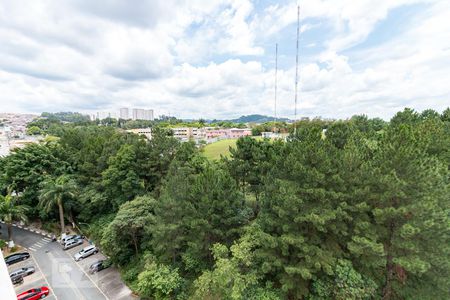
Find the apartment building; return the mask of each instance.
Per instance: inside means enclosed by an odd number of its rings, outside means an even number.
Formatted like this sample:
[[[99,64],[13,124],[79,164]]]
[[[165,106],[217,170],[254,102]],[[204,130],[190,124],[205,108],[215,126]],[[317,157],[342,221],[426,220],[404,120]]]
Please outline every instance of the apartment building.
[[[152,129],[150,128],[139,128],[135,129],[131,129],[126,131],[129,132],[140,135],[144,135],[148,140],[151,140],[152,138]]]
[[[120,108],[120,118],[126,120],[130,119],[129,112],[129,108]]]
[[[184,141],[186,141],[192,138],[193,138],[192,132],[192,128],[190,127],[175,127],[177,128],[172,128],[173,136],[178,139]]]
[[[222,139],[234,138],[238,138],[246,136],[251,136],[251,129],[227,128],[223,128],[207,127],[203,128],[183,127],[177,127],[172,129],[174,137],[180,140],[185,141],[190,139],[199,140]]]
[[[251,136],[252,134],[252,133],[251,129],[246,129],[234,128],[230,128],[228,132],[228,138],[239,138],[247,136]]]
[[[147,110],[145,109],[138,109],[134,108],[133,110],[132,108],[132,119],[135,120],[154,120],[153,111],[152,109]]]

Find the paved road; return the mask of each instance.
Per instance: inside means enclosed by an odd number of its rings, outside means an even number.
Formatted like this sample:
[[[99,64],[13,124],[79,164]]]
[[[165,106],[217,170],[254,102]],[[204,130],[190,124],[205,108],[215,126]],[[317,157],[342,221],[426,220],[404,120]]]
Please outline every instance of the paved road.
[[[18,228],[13,228],[13,238],[16,243],[27,248],[30,253],[32,258],[19,264],[15,264],[9,267],[10,270],[16,269],[26,265],[35,265],[38,269],[36,273],[30,276],[24,277],[24,283],[16,287],[16,292],[20,293],[30,288],[45,285],[50,287],[52,291],[52,296],[46,299],[71,300],[97,300],[109,299],[105,295],[89,277],[83,270],[79,263],[75,262],[68,252],[63,251],[57,242],[51,242],[49,239],[37,234]],[[3,223],[1,231],[3,237],[7,237],[6,226]]]

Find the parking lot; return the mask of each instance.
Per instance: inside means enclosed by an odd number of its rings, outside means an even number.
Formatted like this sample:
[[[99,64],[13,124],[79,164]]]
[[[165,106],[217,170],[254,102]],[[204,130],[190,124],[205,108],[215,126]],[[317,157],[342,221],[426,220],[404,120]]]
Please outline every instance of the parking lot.
[[[80,245],[68,250],[63,250],[61,245],[57,242],[53,242],[48,238],[41,235],[18,228],[13,228],[15,239],[17,243],[25,248],[20,252],[29,252],[32,257],[22,262],[14,264],[8,267],[9,272],[25,266],[34,266],[36,269],[35,273],[24,277],[24,283],[15,286],[15,291],[18,294],[32,288],[47,286],[51,291],[47,299],[68,300],[86,300],[95,299],[122,300],[137,299],[132,294],[130,290],[123,282],[117,269],[111,267],[94,274],[88,274],[89,267],[92,263],[105,258],[101,253],[94,254],[78,262],[73,259],[74,254],[90,244],[86,240]],[[2,234],[5,234],[3,227]]]
[[[8,266],[9,274],[15,270],[25,267],[30,266],[34,266],[36,270],[33,274],[26,276],[22,279],[24,279],[23,283],[14,286],[17,295],[32,288],[44,286],[51,288],[44,275],[38,266],[32,254],[31,257],[24,261]],[[56,299],[52,290],[49,295],[46,299]]]
[[[89,269],[90,265],[99,260],[107,259],[104,255],[99,252],[77,262],[77,264],[81,267],[82,271],[86,274],[98,288],[104,292],[108,299],[132,299],[125,296],[129,295],[129,289],[124,289],[124,285],[119,273],[113,268],[108,268],[96,273],[92,274],[89,273]],[[82,245],[64,251],[72,258],[74,254],[78,252],[82,249],[90,244],[86,241]]]

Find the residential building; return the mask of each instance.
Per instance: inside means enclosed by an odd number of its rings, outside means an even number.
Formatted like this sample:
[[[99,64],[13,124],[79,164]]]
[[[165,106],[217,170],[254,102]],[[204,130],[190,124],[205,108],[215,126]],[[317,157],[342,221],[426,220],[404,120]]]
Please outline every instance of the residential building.
[[[252,134],[251,129],[227,128],[223,128],[207,127],[203,128],[187,127],[177,127],[172,129],[174,137],[183,141],[191,139],[196,140],[200,140],[221,139],[238,138],[246,136],[250,136]]]
[[[131,129],[126,131],[129,132],[134,133],[139,135],[143,135],[149,140],[153,139],[152,138],[152,129],[150,128],[139,128],[135,129]]]
[[[261,135],[263,138],[274,139],[281,139],[285,140],[288,136],[288,133],[269,132],[268,132],[262,132]]]
[[[178,139],[184,141],[186,141],[192,138],[192,128],[188,127],[175,127],[177,128],[172,128],[173,136]]]
[[[130,119],[129,114],[129,108],[120,108],[120,118],[126,120]]]
[[[13,286],[6,263],[5,263],[2,250],[1,252],[0,250],[0,283],[1,281],[0,288],[0,294],[2,297],[2,299],[9,300],[13,299],[17,299],[16,293]]]
[[[228,134],[228,138],[239,138],[247,136],[251,136],[252,134],[252,133],[251,129],[230,128]]]
[[[144,109],[138,109],[134,108],[133,110],[132,108],[132,119],[135,120],[140,120],[144,119]]]
[[[148,110],[144,109],[138,109],[134,108],[133,110],[132,108],[132,119],[135,120],[154,120],[153,114],[153,110],[151,109]]]
[[[152,121],[154,120],[153,111],[152,109],[147,109],[149,110],[144,110],[144,120],[148,120]]]
[[[101,120],[109,118],[117,119],[116,114],[109,112],[104,111],[102,112],[97,112],[96,119]]]

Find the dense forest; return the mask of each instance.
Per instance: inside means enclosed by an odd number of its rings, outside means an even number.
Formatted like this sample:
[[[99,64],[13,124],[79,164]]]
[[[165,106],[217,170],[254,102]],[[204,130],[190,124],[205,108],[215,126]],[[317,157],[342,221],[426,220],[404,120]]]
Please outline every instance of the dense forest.
[[[364,116],[332,122],[316,120],[298,122],[286,141],[259,140],[249,137],[238,140],[236,149],[231,149],[231,157],[209,162],[193,143],[179,143],[164,129],[155,125],[152,140],[119,130],[114,126],[53,122],[49,127],[39,120],[32,124],[54,135],[41,144],[32,144],[0,160],[0,202],[10,201],[16,206],[17,216],[57,224],[71,222],[79,225],[121,271],[124,280],[144,299],[419,299],[448,299],[450,292],[450,108],[441,113],[429,109],[422,112],[406,109],[396,114],[389,122]]]

